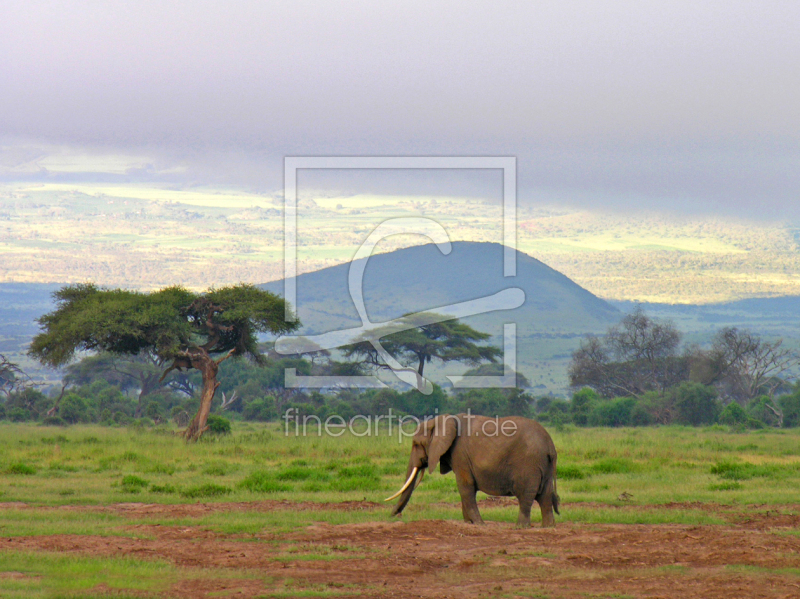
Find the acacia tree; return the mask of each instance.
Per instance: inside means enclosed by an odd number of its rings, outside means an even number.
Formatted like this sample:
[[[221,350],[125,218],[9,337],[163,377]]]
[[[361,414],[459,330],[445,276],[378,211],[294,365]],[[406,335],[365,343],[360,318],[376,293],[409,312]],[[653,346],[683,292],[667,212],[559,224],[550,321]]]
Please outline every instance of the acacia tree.
[[[381,337],[381,344],[388,353],[400,360],[416,364],[417,373],[422,377],[425,364],[435,359],[444,363],[454,361],[477,365],[484,361],[493,362],[503,353],[499,348],[489,345],[477,345],[490,338],[489,334],[478,331],[456,319],[418,326]],[[343,348],[344,355],[348,358],[357,358],[367,365],[380,369],[390,369],[389,365],[384,362],[378,352],[369,341],[361,341]],[[411,324],[414,320],[423,319],[430,314],[404,315]]]
[[[608,398],[617,395],[639,397],[649,391],[661,391],[687,379],[689,375],[689,357],[677,354],[682,335],[671,322],[652,319],[644,313],[640,306],[633,313],[625,316],[620,325],[611,328],[603,339],[589,336],[573,354],[569,370],[570,384],[575,387],[589,386]]]
[[[160,374],[162,382],[171,371],[199,370],[202,378],[201,402],[197,413],[183,433],[187,440],[196,440],[205,432],[213,398],[218,387],[217,375],[220,363],[231,357],[247,357],[260,364],[264,359],[258,350],[256,334],[260,332],[283,333],[295,330],[300,323],[284,321],[286,304],[282,298],[250,285],[238,285],[196,293],[177,286],[150,293],[114,289],[109,291],[89,284],[68,286],[55,293],[56,309],[37,320],[43,330],[32,341],[29,353],[45,365],[61,366],[69,362],[77,351],[96,351],[131,356],[149,352],[168,367]]]
[[[12,393],[22,391],[36,385],[33,381],[17,364],[13,362],[4,355],[0,353],[0,392],[8,396]]]
[[[796,352],[782,346],[782,339],[767,341],[750,331],[728,326],[717,333],[710,351],[698,352],[693,370],[700,382],[715,386],[723,397],[729,401],[736,401],[743,405],[759,395],[765,395],[772,399],[777,389],[787,383],[782,377],[799,363]],[[778,416],[775,406],[767,405]]]

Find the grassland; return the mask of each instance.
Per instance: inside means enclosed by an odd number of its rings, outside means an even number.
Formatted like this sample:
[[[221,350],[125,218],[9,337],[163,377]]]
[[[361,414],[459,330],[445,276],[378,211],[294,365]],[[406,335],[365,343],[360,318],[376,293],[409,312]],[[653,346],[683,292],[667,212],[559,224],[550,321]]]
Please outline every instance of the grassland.
[[[137,185],[65,184],[55,185],[7,184],[0,188],[0,282],[80,282],[91,279],[102,284],[154,288],[177,283],[196,288],[240,282],[261,283],[282,278],[283,206],[279,194],[261,195],[226,189],[169,189]],[[709,303],[752,297],[800,295],[800,260],[795,227],[785,223],[749,222],[717,218],[683,219],[661,215],[612,215],[556,208],[534,208],[521,201],[518,213],[519,249],[539,259],[605,299],[674,303]],[[348,261],[369,231],[388,217],[425,215],[442,223],[455,240],[502,242],[500,206],[470,198],[438,198],[353,196],[344,198],[301,199],[298,216],[300,273]],[[417,236],[400,236],[382,242],[378,251],[389,251],[421,242]]]
[[[551,431],[559,453],[559,491],[563,504],[556,531],[512,531],[517,509],[513,499],[478,497],[487,526],[483,529],[463,525],[453,476],[429,475],[414,495],[400,525],[391,523],[383,498],[401,485],[410,441],[396,432],[365,436],[347,433],[340,437],[288,434],[278,425],[237,423],[233,434],[188,445],[167,429],[136,429],[78,426],[65,429],[26,425],[0,424],[0,595],[7,597],[227,596],[235,593],[252,597],[351,596],[413,596],[402,591],[406,573],[425,572],[441,589],[466,584],[463,596],[574,596],[590,581],[613,597],[614,581],[631,596],[649,596],[637,581],[648,580],[649,588],[687,584],[686,597],[702,590],[706,574],[721,588],[744,581],[785,589],[800,580],[800,521],[797,490],[800,486],[800,430],[737,433],[723,428],[567,429]],[[399,587],[382,588],[379,566],[397,558],[386,545],[420,553],[414,569],[393,571]],[[757,542],[781,545],[778,553],[737,555],[744,538],[755,544],[753,535],[761,535]],[[675,537],[695,544],[697,564],[688,557],[664,557]],[[612,557],[624,547],[647,553],[647,569],[626,562],[631,556]],[[551,566],[563,562],[557,578],[562,586],[552,586]],[[435,538],[443,545],[431,548],[423,541]],[[723,544],[733,553],[724,559]],[[756,532],[746,524],[757,521]]]
[[[167,429],[143,430],[77,426],[64,429],[12,424],[0,425],[0,501],[30,503],[44,506],[99,505],[130,501],[171,504],[194,500],[231,502],[278,498],[302,502],[378,501],[398,487],[406,467],[408,439],[383,430],[382,434],[359,437],[347,433],[344,437],[287,435],[277,424],[236,423],[235,434],[187,445]],[[797,502],[800,483],[800,430],[733,433],[721,428],[703,429],[671,427],[658,429],[571,429],[551,431],[559,451],[559,490],[566,504],[588,502],[610,505],[657,505],[674,502],[711,502],[729,504],[784,504]],[[433,475],[415,493],[409,513],[423,518],[430,506],[458,500],[453,477]],[[633,496],[629,502],[616,499],[624,492]]]

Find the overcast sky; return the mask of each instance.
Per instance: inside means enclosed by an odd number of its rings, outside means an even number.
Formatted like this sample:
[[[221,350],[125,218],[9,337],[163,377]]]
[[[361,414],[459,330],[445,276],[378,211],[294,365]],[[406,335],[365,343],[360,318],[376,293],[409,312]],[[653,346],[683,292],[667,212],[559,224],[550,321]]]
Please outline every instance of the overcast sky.
[[[351,1],[223,2],[3,2],[0,14],[0,169],[22,164],[41,147],[64,146],[98,153],[144,155],[154,165],[135,176],[257,186],[272,190],[282,185],[283,155],[517,155],[521,201],[550,203],[557,201],[596,208],[649,208],[769,216],[800,212],[800,8],[796,1],[580,2]],[[187,168],[182,173],[158,173],[178,164]]]

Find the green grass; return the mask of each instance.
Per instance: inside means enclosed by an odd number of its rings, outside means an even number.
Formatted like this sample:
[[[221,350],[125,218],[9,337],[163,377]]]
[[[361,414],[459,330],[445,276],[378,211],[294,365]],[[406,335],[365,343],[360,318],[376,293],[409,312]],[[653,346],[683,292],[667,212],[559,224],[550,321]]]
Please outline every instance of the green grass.
[[[30,425],[0,424],[0,501],[49,506],[70,504],[97,505],[133,501],[149,503],[178,503],[190,500],[247,502],[262,499],[317,502],[380,501],[400,487],[406,468],[409,439],[398,435],[325,437],[286,435],[278,424],[235,423],[233,434],[188,445],[167,428],[139,430],[93,426],[77,426],[56,430]],[[626,492],[632,505],[656,505],[674,502],[756,503],[777,504],[795,502],[800,479],[800,431],[731,432],[719,426],[702,429],[683,427],[636,429],[564,429],[550,430],[559,451],[559,492],[564,506],[578,501],[617,505],[617,497]],[[412,507],[444,503],[458,504],[454,476],[428,475],[412,499]]]
[[[144,561],[128,558],[96,558],[40,552],[0,552],[0,572],[12,573],[16,575],[0,577],[0,596],[9,599],[29,599],[51,597],[85,597],[88,592],[102,584],[109,591],[104,594],[91,593],[92,597],[112,596],[116,597],[141,596],[155,597],[168,588],[168,580],[175,578],[175,568],[166,562],[151,560]],[[124,591],[133,592],[129,595],[119,594]]]
[[[170,586],[183,580],[226,579],[246,579],[265,580],[260,572],[243,569],[232,570],[224,568],[195,568],[177,567],[165,561],[149,559],[145,560],[122,557],[89,557],[76,554],[38,552],[0,552],[0,575],[0,597],[7,599],[74,599],[89,597],[94,599],[107,597],[139,599],[164,597]],[[276,585],[267,578],[264,582],[266,594]]]
[[[357,524],[390,520],[390,505],[381,501],[402,485],[408,458],[409,438],[397,436],[288,437],[277,424],[234,423],[233,434],[188,444],[165,428],[147,430],[78,426],[55,430],[31,425],[0,424],[0,502],[8,502],[0,510],[0,538],[58,535],[152,538],[153,526],[200,529],[246,547],[248,543],[270,543],[276,546],[269,559],[279,563],[319,562],[368,558],[365,548],[303,544],[280,535],[300,532],[308,526]],[[558,523],[656,525],[722,525],[734,520],[751,504],[770,505],[795,504],[800,480],[800,431],[731,432],[725,428],[578,429],[571,427],[550,430],[559,453],[558,489],[562,502]],[[167,594],[170,585],[190,578],[263,580],[263,597],[333,597],[356,594],[365,588],[334,588],[290,579],[266,580],[262,573],[234,568],[190,569],[164,562],[122,558],[94,558],[73,554],[6,552],[0,556],[0,597],[158,597]],[[404,521],[462,520],[454,476],[427,475],[403,514]],[[171,504],[262,501],[315,502],[314,507],[203,510],[179,517],[155,510],[149,513],[103,508],[115,503]],[[483,504],[480,511],[486,521],[512,525],[517,519],[517,506]],[[673,502],[725,504],[726,514],[696,506],[674,507]],[[341,509],[341,502],[376,502],[365,509]],[[488,576],[502,575],[502,569],[488,569]],[[540,521],[539,509],[533,510],[532,521]],[[539,548],[529,555],[546,556]],[[36,510],[11,503],[24,502]],[[793,569],[778,573],[795,576]],[[791,529],[779,534],[796,535]]]
[[[132,532],[126,528],[130,525],[130,521],[122,516],[112,513],[99,511],[71,510],[54,508],[42,509],[29,509],[9,508],[0,510],[0,535],[8,538],[18,536],[36,536],[62,534],[111,536],[120,536],[136,538],[141,538],[145,536],[139,533]]]

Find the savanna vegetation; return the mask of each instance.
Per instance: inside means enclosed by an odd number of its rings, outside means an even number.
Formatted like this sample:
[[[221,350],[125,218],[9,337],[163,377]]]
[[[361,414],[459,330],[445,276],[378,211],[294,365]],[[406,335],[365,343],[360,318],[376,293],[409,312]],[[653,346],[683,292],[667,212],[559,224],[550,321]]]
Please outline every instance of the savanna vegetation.
[[[341,436],[296,435],[279,424],[235,423],[229,434],[203,436],[197,444],[186,444],[168,424],[149,428],[78,425],[63,429],[27,424],[0,424],[0,573],[0,595],[7,597],[196,596],[210,592],[257,597],[336,596],[377,596],[388,578],[381,564],[408,557],[427,549],[421,541],[434,538],[445,552],[434,558],[459,569],[459,580],[442,579],[446,570],[437,570],[432,580],[448,588],[464,584],[483,589],[483,596],[507,596],[496,587],[511,580],[524,581],[541,596],[561,596],[556,589],[544,594],[553,574],[529,566],[530,559],[558,564],[560,590],[579,584],[588,573],[573,558],[583,536],[618,538],[621,524],[635,524],[635,540],[671,563],[670,546],[680,550],[685,564],[680,572],[653,570],[653,584],[676,585],[689,575],[695,586],[711,574],[714,584],[756,582],[769,574],[771,585],[790,589],[797,576],[783,566],[799,530],[785,527],[772,532],[746,531],[748,541],[763,545],[779,543],[783,552],[754,553],[759,570],[695,569],[690,546],[668,542],[669,534],[700,539],[704,530],[722,530],[738,539],[737,522],[774,515],[776,522],[797,520],[790,508],[800,481],[800,438],[797,431],[765,430],[741,433],[728,427],[596,428],[589,431],[569,425],[551,429],[559,452],[559,492],[563,501],[556,531],[569,532],[568,539],[519,537],[511,528],[517,512],[512,502],[492,501],[479,493],[486,531],[458,529],[461,516],[454,476],[427,476],[403,516],[403,529],[388,525],[389,509],[379,501],[403,482],[409,440],[382,426],[377,436],[358,428]],[[615,551],[603,545],[596,555],[589,544],[580,555],[593,554],[593,589],[613,574],[615,589],[651,571],[620,564],[610,570],[601,562]],[[406,585],[402,565],[396,565],[391,585]],[[481,557],[490,548],[489,555],[505,554],[501,564]],[[734,566],[752,561],[732,552]]]
[[[636,312],[602,338],[588,339],[574,355],[571,372],[578,388],[570,399],[531,394],[528,380],[517,372],[517,388],[455,391],[435,385],[431,394],[393,389],[311,391],[285,387],[284,368],[295,368],[299,374],[357,374],[381,366],[365,360],[341,362],[324,352],[286,358],[257,345],[248,345],[254,360],[234,360],[237,344],[214,330],[237,320],[216,307],[204,337],[172,312],[134,295],[115,298],[143,309],[134,320],[142,334],[89,346],[101,326],[114,331],[114,321],[80,319],[57,339],[68,339],[61,351],[87,350],[66,366],[61,387],[43,390],[9,362],[0,393],[0,595],[10,597],[149,597],[172,596],[324,597],[402,595],[420,576],[440,594],[462,587],[480,591],[481,596],[576,596],[589,584],[609,596],[684,589],[684,596],[722,586],[790,590],[796,587],[797,492],[800,474],[800,387],[787,382],[792,355],[776,341],[766,341],[746,331],[722,330],[710,348],[683,347],[673,326]],[[397,526],[389,523],[389,506],[380,501],[401,485],[415,422],[371,425],[359,418],[327,435],[316,426],[330,416],[385,415],[389,412],[417,417],[446,412],[530,416],[546,423],[558,450],[558,491],[563,503],[555,532],[510,530],[518,512],[513,502],[478,494],[487,527],[479,531],[462,529],[459,497],[454,476],[427,475]],[[171,368],[184,354],[215,341],[206,348],[216,368],[203,435],[188,445],[180,435],[208,398],[209,380],[198,368]],[[191,331],[177,341],[151,345],[153,322]],[[478,352],[471,374],[496,375],[503,368]],[[467,354],[434,344],[429,359]],[[436,342],[423,334],[403,337],[406,344]],[[419,355],[407,351],[406,361],[418,367]],[[36,345],[41,356],[58,345]],[[222,298],[199,297],[220,307]],[[741,551],[747,543],[764,549]],[[742,529],[755,519],[757,529]]]

